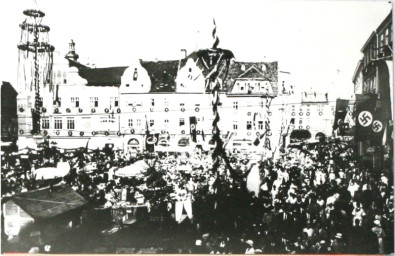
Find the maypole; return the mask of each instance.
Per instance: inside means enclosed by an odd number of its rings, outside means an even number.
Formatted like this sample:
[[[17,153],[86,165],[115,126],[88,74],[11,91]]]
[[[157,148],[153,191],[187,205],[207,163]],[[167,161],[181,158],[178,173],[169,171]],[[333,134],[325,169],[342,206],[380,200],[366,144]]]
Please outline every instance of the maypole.
[[[205,79],[206,87],[210,92],[212,97],[212,109],[214,117],[212,124],[212,138],[215,143],[215,148],[212,155],[213,161],[213,172],[217,173],[222,160],[225,162],[226,167],[232,175],[234,172],[224,148],[224,143],[221,138],[221,132],[218,124],[220,120],[219,108],[220,104],[220,94],[223,83],[226,79],[230,63],[230,60],[235,57],[231,51],[219,48],[218,47],[220,41],[216,33],[216,25],[214,19],[214,28],[212,32],[212,36],[214,41],[212,47],[208,49],[202,49],[192,53],[189,57],[193,59],[202,70]]]
[[[41,115],[42,103],[40,91],[40,88],[49,85],[52,91],[52,78],[53,56],[54,47],[49,44],[49,27],[41,24],[42,19],[45,15],[41,10],[26,10],[22,13],[27,16],[26,20],[20,25],[21,31],[21,40],[18,45],[19,53],[19,61],[23,60],[23,63],[19,63],[19,72],[24,72],[23,80],[20,73],[18,73],[18,83],[24,85],[20,89],[28,91],[32,91],[34,89],[35,94],[34,99],[34,108],[32,108],[32,123],[33,125],[32,134],[39,134],[41,129],[41,124],[40,119]]]

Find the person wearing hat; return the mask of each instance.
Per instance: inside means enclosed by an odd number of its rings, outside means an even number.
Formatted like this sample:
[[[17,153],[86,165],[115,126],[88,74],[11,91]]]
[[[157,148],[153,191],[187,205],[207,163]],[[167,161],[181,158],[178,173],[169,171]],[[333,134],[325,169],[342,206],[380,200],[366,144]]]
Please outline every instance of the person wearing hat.
[[[375,220],[374,223],[374,227],[372,228],[372,232],[376,234],[378,243],[378,253],[380,254],[384,254],[384,240],[385,234],[383,228],[382,229],[380,220]]]
[[[246,243],[246,247],[245,254],[255,254],[255,252],[254,245],[252,240],[248,240],[244,243]]]
[[[342,239],[343,237],[342,233],[337,233],[335,236],[335,238],[332,243],[331,248],[332,248],[332,252],[337,253],[344,253],[345,245]]]

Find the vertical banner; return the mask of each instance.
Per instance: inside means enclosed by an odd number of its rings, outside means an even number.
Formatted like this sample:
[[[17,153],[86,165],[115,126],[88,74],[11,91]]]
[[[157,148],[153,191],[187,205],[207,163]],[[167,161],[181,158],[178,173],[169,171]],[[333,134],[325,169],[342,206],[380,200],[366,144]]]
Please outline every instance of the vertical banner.
[[[371,127],[371,141],[372,145],[376,146],[380,146],[383,145],[383,139],[384,131],[386,127],[386,124],[385,119],[383,115],[383,111],[380,110],[382,109],[378,109],[374,112],[373,117],[373,121]]]
[[[364,141],[368,139],[371,134],[372,125],[373,121],[373,115],[375,111],[376,101],[376,95],[356,95],[357,104],[356,111],[356,121],[355,136],[354,136],[356,141]]]
[[[196,135],[196,127],[197,123],[196,118],[195,116],[191,116],[189,117],[190,125],[190,134],[193,142],[195,143],[197,142]]]

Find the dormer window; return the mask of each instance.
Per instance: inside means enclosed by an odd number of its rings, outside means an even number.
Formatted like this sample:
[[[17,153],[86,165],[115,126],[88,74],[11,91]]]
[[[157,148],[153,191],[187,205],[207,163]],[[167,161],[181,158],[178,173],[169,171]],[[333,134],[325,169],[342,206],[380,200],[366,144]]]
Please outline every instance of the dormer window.
[[[137,81],[138,76],[137,69],[136,67],[134,70],[133,79],[133,81]]]
[[[261,68],[263,70],[261,71],[266,71],[266,69],[267,69],[265,64],[263,64]]]
[[[245,71],[246,68],[244,64],[241,65],[241,70],[244,71]]]

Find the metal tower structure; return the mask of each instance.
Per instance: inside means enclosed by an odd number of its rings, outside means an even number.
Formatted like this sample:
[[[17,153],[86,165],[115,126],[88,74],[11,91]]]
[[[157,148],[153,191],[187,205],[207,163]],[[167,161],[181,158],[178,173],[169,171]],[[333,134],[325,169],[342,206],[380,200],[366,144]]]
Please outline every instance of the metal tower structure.
[[[18,88],[30,92],[34,91],[34,107],[31,109],[32,113],[32,134],[39,134],[41,129],[41,120],[42,100],[40,94],[40,89],[49,86],[49,90],[53,90],[52,81],[53,55],[55,48],[49,42],[49,35],[50,27],[41,24],[42,19],[46,14],[39,10],[30,9],[22,12],[27,18],[20,24],[21,32],[21,38],[18,47],[19,56],[18,57],[18,84],[23,87]]]

